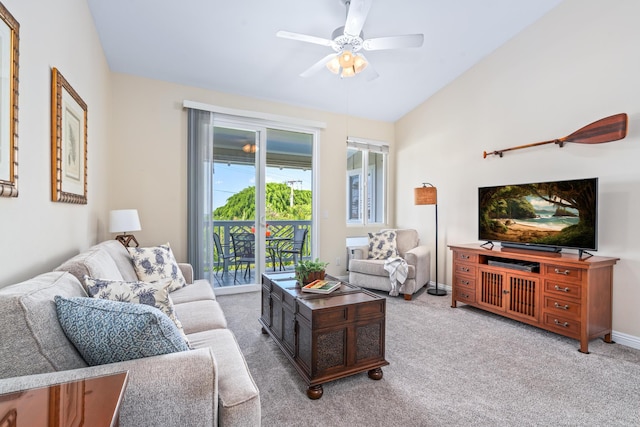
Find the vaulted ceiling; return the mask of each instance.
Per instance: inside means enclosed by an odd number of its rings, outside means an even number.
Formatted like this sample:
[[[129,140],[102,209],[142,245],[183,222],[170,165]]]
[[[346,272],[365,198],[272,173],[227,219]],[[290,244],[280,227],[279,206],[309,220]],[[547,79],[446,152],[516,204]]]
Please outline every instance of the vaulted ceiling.
[[[332,51],[329,47],[275,37],[278,29],[330,39],[333,31],[345,23],[346,8],[342,0],[181,0],[87,0],[110,67],[112,71],[239,95],[384,121],[396,121],[560,3],[563,0],[374,0],[363,28],[365,38],[418,33],[425,34],[423,47],[366,52],[366,56],[380,77],[368,82],[362,75],[342,79],[324,69],[305,79],[298,75]]]

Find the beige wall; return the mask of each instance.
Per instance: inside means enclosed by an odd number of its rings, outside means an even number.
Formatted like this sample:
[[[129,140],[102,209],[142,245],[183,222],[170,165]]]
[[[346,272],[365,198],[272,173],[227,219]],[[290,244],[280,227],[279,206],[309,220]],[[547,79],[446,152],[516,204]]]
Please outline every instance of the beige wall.
[[[410,195],[411,187],[428,180],[438,187],[440,233],[440,282],[451,283],[451,256],[446,244],[477,242],[477,188],[482,186],[547,180],[600,177],[599,222],[599,249],[596,255],[620,257],[614,273],[613,329],[640,344],[640,285],[640,232],[635,215],[640,211],[640,127],[640,55],[636,54],[640,31],[636,18],[640,15],[640,2],[633,0],[606,2],[599,0],[568,0],[402,119],[396,124],[397,162],[397,191],[396,217],[398,226],[418,226],[421,236],[433,235],[433,209],[428,206],[414,206]],[[506,153],[503,158],[491,157],[483,160],[483,152],[562,137],[595,120],[621,112],[629,113],[628,137],[623,140],[600,145],[568,144],[563,148],[548,145]]]
[[[109,71],[85,0],[2,0],[5,6],[20,24],[19,115],[19,198],[0,198],[0,287],[27,279],[38,273],[51,269],[65,259],[96,242],[99,235],[103,234],[106,205],[106,147],[109,131],[107,124],[109,105]],[[88,105],[88,205],[77,205],[51,202],[50,141],[51,67],[56,67]]]
[[[345,274],[345,238],[346,234],[362,235],[366,232],[360,227],[347,229],[345,217],[346,141],[347,132],[352,136],[385,141],[393,145],[394,131],[393,124],[366,120],[275,103],[121,74],[113,74],[113,130],[110,145],[110,155],[119,168],[110,168],[110,182],[109,209],[138,208],[143,230],[135,234],[142,246],[169,241],[178,259],[185,260],[187,249],[187,160],[187,115],[182,106],[184,99],[213,105],[326,123],[326,129],[320,132],[319,153],[319,252],[318,256],[330,263],[328,270],[334,274]],[[340,267],[335,261],[340,257]],[[395,172],[390,168],[390,177]],[[391,179],[390,188],[395,184]],[[391,213],[390,224],[394,220]]]

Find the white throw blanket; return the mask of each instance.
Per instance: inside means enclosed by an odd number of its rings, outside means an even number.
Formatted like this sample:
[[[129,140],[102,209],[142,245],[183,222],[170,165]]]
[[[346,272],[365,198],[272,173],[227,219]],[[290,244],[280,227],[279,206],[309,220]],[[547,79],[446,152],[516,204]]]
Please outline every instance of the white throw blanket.
[[[408,265],[406,261],[402,258],[398,257],[391,257],[386,259],[384,266],[384,269],[389,272],[389,274],[391,285],[391,289],[389,293],[390,296],[397,296],[399,293],[399,289],[398,282],[401,286],[406,281],[408,273]]]

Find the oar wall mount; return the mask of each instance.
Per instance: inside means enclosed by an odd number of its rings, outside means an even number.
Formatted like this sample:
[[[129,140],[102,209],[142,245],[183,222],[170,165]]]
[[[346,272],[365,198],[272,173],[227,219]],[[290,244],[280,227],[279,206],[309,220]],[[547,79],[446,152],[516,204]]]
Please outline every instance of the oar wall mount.
[[[565,142],[570,142],[586,144],[594,144],[610,142],[625,138],[627,130],[628,117],[626,113],[622,113],[604,118],[594,122],[584,127],[565,137],[548,141],[529,144],[489,152],[483,151],[483,159],[490,155],[497,155],[502,158],[504,152],[553,143],[562,148]]]

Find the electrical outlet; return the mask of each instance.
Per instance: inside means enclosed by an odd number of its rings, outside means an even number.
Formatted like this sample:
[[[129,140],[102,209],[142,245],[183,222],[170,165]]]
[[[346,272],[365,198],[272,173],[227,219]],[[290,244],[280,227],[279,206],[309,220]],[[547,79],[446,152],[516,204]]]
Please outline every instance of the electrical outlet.
[[[336,257],[336,266],[340,266],[341,265],[341,261],[340,257]]]

